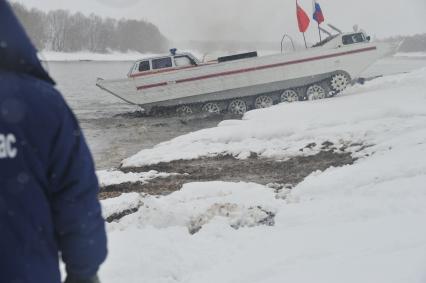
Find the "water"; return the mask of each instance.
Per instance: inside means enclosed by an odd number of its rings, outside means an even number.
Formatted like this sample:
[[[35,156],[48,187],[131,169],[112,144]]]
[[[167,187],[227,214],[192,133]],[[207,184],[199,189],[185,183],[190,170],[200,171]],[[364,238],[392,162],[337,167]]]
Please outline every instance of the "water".
[[[134,62],[50,62],[47,66],[59,89],[76,115],[79,121],[94,157],[97,169],[106,169],[118,167],[123,159],[135,154],[140,150],[152,147],[161,142],[166,141],[183,134],[204,128],[216,126],[221,121],[222,117],[212,117],[205,119],[188,118],[184,120],[170,117],[155,118],[132,115],[135,111],[139,110],[137,106],[129,105],[117,98],[97,88],[95,84],[97,77],[107,78],[118,78],[125,77]]]
[[[98,89],[95,85],[97,77],[107,78],[118,78],[125,77],[133,62],[49,62],[48,67],[51,74],[56,81],[58,89],[62,92],[66,100],[77,115],[95,159],[97,169],[104,169],[118,167],[123,159],[132,155],[143,149],[152,147],[161,142],[183,134],[203,128],[215,126],[224,118],[220,116],[203,119],[196,118],[183,120],[176,118],[156,118],[138,117],[134,115],[124,115],[138,110],[136,106],[128,105],[117,98]],[[426,58],[388,58],[378,62],[368,69],[363,76],[367,77],[381,75],[388,75],[406,72],[421,68],[426,67]]]
[[[118,114],[135,110],[135,107],[127,104],[113,96],[99,89],[95,84],[98,77],[103,78],[118,78],[125,77],[133,63],[134,62],[50,62],[47,67],[57,83],[57,87],[63,94],[71,107],[80,119],[91,119],[105,117],[111,117]]]

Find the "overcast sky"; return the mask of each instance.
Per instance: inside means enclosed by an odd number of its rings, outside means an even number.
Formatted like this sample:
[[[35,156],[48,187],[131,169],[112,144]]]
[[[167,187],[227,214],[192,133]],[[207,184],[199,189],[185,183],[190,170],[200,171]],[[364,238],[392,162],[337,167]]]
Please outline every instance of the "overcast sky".
[[[297,32],[297,25],[295,11],[295,0],[14,0],[27,6],[38,8],[42,10],[65,9],[73,11],[80,11],[86,14],[94,13],[104,16],[116,18],[125,18],[144,19],[156,24],[168,38],[175,41],[194,40],[227,40],[234,39],[248,41],[280,41],[281,35],[285,32],[295,36],[300,36]],[[351,30],[353,25],[357,24],[370,34],[381,38],[399,34],[405,34],[426,33],[426,0],[321,0],[320,2],[327,21],[345,30]],[[318,38],[316,26],[312,24],[307,35],[308,40],[314,41]],[[312,0],[298,0],[302,7],[310,14],[312,13]]]

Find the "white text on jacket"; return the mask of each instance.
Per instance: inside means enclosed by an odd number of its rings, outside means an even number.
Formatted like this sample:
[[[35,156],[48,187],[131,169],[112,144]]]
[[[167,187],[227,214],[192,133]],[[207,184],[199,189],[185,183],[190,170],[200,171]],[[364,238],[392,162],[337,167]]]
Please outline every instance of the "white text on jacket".
[[[0,159],[13,159],[17,156],[18,152],[17,148],[14,146],[16,143],[16,139],[14,135],[12,134],[1,134],[0,132]]]

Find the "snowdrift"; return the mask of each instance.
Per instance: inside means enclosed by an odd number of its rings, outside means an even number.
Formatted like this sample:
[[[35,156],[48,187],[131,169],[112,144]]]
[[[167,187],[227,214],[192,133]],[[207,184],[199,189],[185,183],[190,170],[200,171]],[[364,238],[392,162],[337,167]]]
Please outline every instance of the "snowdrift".
[[[141,152],[123,162],[123,166],[134,167],[179,159],[188,159],[229,153],[244,159],[251,151],[263,156],[281,158],[302,154],[309,155],[321,150],[318,145],[300,152],[308,143],[330,141],[344,146],[349,143],[361,145],[351,149],[358,160],[352,165],[314,173],[291,190],[271,188],[255,184],[215,182],[186,184],[181,191],[162,197],[127,195],[102,203],[106,212],[111,213],[127,203],[142,203],[137,213],[125,217],[118,223],[108,224],[110,257],[101,271],[102,282],[245,282],[357,282],[426,282],[426,145],[426,68],[409,74],[383,78],[350,89],[342,96],[328,100],[279,105],[270,109],[248,112],[242,121],[225,121],[217,127],[189,134]]]

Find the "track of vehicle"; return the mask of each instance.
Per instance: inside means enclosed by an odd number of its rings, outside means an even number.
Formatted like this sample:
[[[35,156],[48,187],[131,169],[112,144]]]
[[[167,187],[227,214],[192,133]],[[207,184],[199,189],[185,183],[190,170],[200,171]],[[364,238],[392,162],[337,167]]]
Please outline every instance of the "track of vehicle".
[[[256,109],[267,108],[277,104],[286,102],[290,103],[298,101],[315,100],[323,99],[333,97],[345,89],[351,83],[351,79],[346,73],[338,72],[332,76],[323,80],[315,82],[311,84],[279,91],[260,94],[238,98],[232,98],[224,100],[214,101],[209,101],[201,103],[196,103],[164,107],[155,107],[146,115],[153,116],[187,116],[200,113],[211,114],[219,114],[228,113],[236,115],[242,115],[249,110]]]

